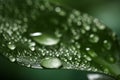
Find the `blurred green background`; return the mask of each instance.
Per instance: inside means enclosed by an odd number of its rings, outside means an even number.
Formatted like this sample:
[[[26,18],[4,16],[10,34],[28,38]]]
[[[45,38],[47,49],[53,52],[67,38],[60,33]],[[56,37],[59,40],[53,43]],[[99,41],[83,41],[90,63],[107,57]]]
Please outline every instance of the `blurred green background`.
[[[117,33],[120,38],[120,30],[119,32],[120,28],[120,1],[118,0],[73,0],[75,1],[71,0],[56,0],[54,1],[59,1],[59,3],[69,6],[78,10],[82,12],[88,13],[88,14],[100,19],[102,23],[106,24],[106,25],[112,29],[113,31]],[[51,0],[53,1],[55,0]]]
[[[0,73],[1,77],[5,78],[2,80],[14,80],[12,79],[19,80],[86,80],[85,77],[86,72],[77,71],[71,70],[46,70],[32,69],[24,67],[21,66],[14,63],[9,62],[8,60],[1,56],[0,57]],[[105,24],[118,34],[119,38],[120,36],[120,30],[119,32],[120,28],[120,4],[119,0],[51,0],[51,1],[60,3],[60,4],[73,8],[80,10],[82,12],[88,13],[88,14],[98,18]]]

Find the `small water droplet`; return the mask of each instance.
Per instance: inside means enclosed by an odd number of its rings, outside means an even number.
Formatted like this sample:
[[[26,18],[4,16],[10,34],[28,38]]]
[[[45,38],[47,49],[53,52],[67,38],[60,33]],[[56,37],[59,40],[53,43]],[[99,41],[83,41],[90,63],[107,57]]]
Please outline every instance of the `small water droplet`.
[[[60,59],[53,57],[47,57],[41,60],[41,65],[45,68],[60,68],[62,65],[62,63]]]
[[[110,63],[115,63],[116,61],[117,60],[113,57],[115,56],[109,55],[106,57],[106,60]]]
[[[83,29],[80,30],[82,34],[85,34],[87,32]]]
[[[95,23],[99,30],[104,30],[106,28],[105,25],[101,24],[99,20],[99,19],[96,18],[92,21]]]
[[[60,7],[56,7],[55,10],[58,14],[59,12],[59,15],[64,16],[66,15],[66,12],[61,9]]]
[[[90,37],[89,41],[93,43],[97,43],[99,41],[99,37],[97,35],[91,34]]]
[[[61,37],[62,35],[58,29],[55,31],[55,35],[58,37]]]
[[[11,62],[15,62],[16,59],[12,56],[9,56],[9,59]]]
[[[68,60],[70,60],[71,62],[72,58],[71,56],[70,56],[68,56]]]
[[[98,55],[92,50],[90,48],[86,48],[86,50],[91,57],[97,57]]]
[[[8,42],[8,48],[12,50],[13,50],[17,47],[15,45],[10,42],[9,44]]]
[[[91,57],[90,57],[86,55],[84,55],[84,57],[86,60],[91,61],[92,60]]]
[[[25,66],[30,67],[32,66],[29,64]]]
[[[107,73],[109,73],[109,69],[108,68],[104,68],[104,72]]]
[[[31,51],[35,51],[35,47],[31,46],[33,47],[30,47]]]
[[[59,13],[60,11],[61,13],[61,8],[60,7],[56,7],[55,10],[55,11]]]
[[[76,48],[80,49],[81,47],[81,45],[77,42],[76,41],[75,46]]]
[[[84,25],[85,30],[88,31],[91,29],[89,25]]]
[[[81,26],[82,23],[79,21],[77,23],[78,26]]]
[[[53,35],[48,34],[36,33],[32,33],[30,36],[37,42],[40,44],[48,46],[55,45],[61,40],[59,38]]]
[[[112,46],[112,45],[108,40],[104,40],[103,44],[104,42],[103,46],[107,49],[110,50]]]

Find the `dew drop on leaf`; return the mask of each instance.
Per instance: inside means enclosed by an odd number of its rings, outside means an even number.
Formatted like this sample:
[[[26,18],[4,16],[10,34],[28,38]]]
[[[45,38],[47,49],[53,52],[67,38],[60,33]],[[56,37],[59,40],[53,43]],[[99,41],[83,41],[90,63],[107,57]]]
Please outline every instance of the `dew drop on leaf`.
[[[106,60],[110,63],[115,63],[116,61],[115,57],[112,55],[107,55]]]
[[[92,57],[97,57],[98,56],[96,52],[95,52],[89,48],[86,48],[88,54]]]
[[[55,36],[48,34],[40,33],[42,34],[38,33],[32,33],[31,36],[37,43],[47,46],[56,45],[58,42],[59,44],[59,38],[58,38]]]
[[[11,62],[15,62],[16,59],[14,58],[16,57],[10,56],[9,55],[9,59]]]
[[[10,50],[14,50],[16,47],[14,44],[10,43],[8,43],[8,47]]]
[[[91,34],[90,37],[90,42],[95,43],[97,43],[99,41],[99,37],[97,35],[93,34]]]
[[[110,50],[112,45],[108,40],[104,40],[103,44],[106,49]]]
[[[55,68],[60,68],[62,65],[62,63],[60,59],[52,57],[49,57],[42,59],[40,63],[44,68],[52,68],[50,69]]]

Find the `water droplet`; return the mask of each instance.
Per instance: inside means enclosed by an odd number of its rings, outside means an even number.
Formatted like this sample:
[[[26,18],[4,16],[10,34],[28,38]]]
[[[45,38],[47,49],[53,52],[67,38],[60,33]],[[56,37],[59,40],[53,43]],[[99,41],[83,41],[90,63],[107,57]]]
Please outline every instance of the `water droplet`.
[[[61,40],[59,38],[53,35],[48,34],[36,33],[32,33],[30,36],[37,42],[40,44],[48,46],[55,45]]]
[[[61,13],[61,8],[60,7],[56,7],[55,10],[55,11],[59,13],[60,11]]]
[[[104,25],[101,23],[100,23],[99,19],[95,18],[93,21],[96,25],[98,28],[98,29],[103,30],[106,28],[105,25]]]
[[[89,48],[86,48],[86,49],[88,53],[91,57],[97,57],[97,55],[94,51]]]
[[[31,51],[35,51],[35,47],[31,46],[33,47],[30,47]]]
[[[71,62],[72,58],[71,56],[70,56],[68,56],[68,60],[70,60]]]
[[[84,23],[84,27],[86,31],[89,31],[91,29],[89,25],[85,25]]]
[[[108,68],[104,68],[104,72],[108,74],[109,73],[109,69]]]
[[[15,45],[10,42],[9,44],[8,42],[8,48],[12,50],[13,50],[17,47]]]
[[[59,12],[59,15],[64,16],[66,15],[66,12],[61,9],[60,7],[56,7],[55,10],[58,14]]]
[[[81,47],[81,45],[77,42],[76,41],[75,46],[76,48],[80,49]]]
[[[110,63],[115,63],[116,61],[117,60],[113,57],[115,56],[113,56],[109,54],[108,56],[107,54],[106,60]]]
[[[14,58],[16,57],[10,56],[9,55],[9,59],[11,62],[15,62],[16,59]]]
[[[104,43],[103,41],[104,45],[103,43],[104,47],[109,50],[110,50],[112,46],[112,45],[108,40],[104,40]]]
[[[31,46],[35,46],[37,44],[34,42],[30,42],[29,45]]]
[[[79,21],[77,23],[78,26],[81,26],[82,23]]]
[[[52,57],[47,57],[41,60],[41,65],[45,68],[60,68],[62,65],[62,63],[60,59]]]
[[[87,32],[83,29],[80,30],[82,34],[85,34]]]
[[[86,60],[91,61],[92,60],[91,57],[90,57],[86,55],[84,55],[84,57]]]
[[[95,43],[97,43],[99,41],[99,37],[97,35],[93,34],[90,35],[90,40],[89,38],[90,42]]]
[[[61,31],[57,29],[55,32],[55,34],[57,37],[61,37],[63,35],[59,32]]]

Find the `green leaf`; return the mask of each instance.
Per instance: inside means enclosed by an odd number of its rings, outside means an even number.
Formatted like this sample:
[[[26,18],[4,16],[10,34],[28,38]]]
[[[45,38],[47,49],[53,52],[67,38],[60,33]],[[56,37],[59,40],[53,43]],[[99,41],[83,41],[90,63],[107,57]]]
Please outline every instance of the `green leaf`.
[[[54,3],[50,3],[49,1],[45,0],[11,0],[13,1],[7,0],[1,0],[0,3],[1,8],[0,17],[0,53],[10,60],[11,62],[15,62],[19,64],[27,67],[43,69],[46,68],[70,69],[84,70],[87,71],[100,72],[116,76],[120,75],[120,44],[114,32],[113,32],[102,23],[96,18],[94,18],[85,13],[82,13],[74,9],[68,9]]]

